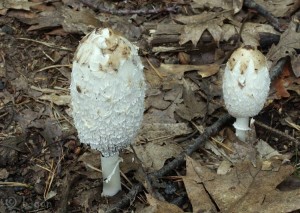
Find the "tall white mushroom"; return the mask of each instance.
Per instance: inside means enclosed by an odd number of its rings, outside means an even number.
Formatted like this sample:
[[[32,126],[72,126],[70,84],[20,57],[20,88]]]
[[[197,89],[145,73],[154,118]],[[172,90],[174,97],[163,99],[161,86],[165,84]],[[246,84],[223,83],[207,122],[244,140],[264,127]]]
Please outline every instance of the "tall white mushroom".
[[[91,148],[101,151],[102,156],[101,161],[103,180],[103,196],[114,196],[121,188],[119,165],[120,160],[119,155],[119,151],[129,145],[136,135],[142,120],[144,109],[145,83],[143,73],[143,66],[138,53],[138,48],[122,36],[116,34],[111,30],[106,28],[95,30],[83,38],[74,56],[70,86],[72,102],[74,124],[77,129],[79,138],[82,143],[90,144]]]
[[[227,63],[223,79],[223,93],[225,104],[229,114],[236,118],[234,125],[237,137],[244,142],[246,138],[246,133],[249,129],[249,118],[258,114],[263,107],[269,92],[270,82],[269,72],[266,58],[260,51],[250,46],[244,46],[234,51]]]

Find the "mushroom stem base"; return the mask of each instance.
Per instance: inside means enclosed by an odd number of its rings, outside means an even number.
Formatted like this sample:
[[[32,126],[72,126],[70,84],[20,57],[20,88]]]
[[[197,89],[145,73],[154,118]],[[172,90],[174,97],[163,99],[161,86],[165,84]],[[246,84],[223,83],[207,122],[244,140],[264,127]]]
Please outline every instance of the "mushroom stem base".
[[[247,132],[249,129],[249,117],[244,117],[246,118],[236,118],[236,122],[232,125],[235,127],[236,131],[236,135],[240,140],[245,142],[246,140]]]
[[[122,189],[121,188],[120,173],[119,164],[121,160],[119,159],[119,155],[118,154],[108,157],[101,157],[102,174],[103,178],[103,189],[102,196],[113,196]]]

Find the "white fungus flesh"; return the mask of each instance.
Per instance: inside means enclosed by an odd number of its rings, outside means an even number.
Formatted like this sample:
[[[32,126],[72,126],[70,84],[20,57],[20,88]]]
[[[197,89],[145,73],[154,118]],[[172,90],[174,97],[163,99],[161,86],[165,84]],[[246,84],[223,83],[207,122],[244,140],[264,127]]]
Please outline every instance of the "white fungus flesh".
[[[128,146],[133,140],[136,135],[142,121],[144,109],[145,83],[143,73],[143,66],[138,53],[138,48],[122,36],[116,34],[111,30],[107,28],[95,30],[82,39],[74,56],[70,86],[72,102],[74,123],[78,132],[78,136],[81,142],[86,144],[90,144],[91,148],[101,151],[103,161],[111,162],[110,158],[115,160],[118,167],[119,161],[116,160],[120,150]],[[108,175],[119,172],[119,166],[117,169],[111,168],[111,170],[103,172],[104,179],[106,180],[104,184],[109,182],[104,175]],[[103,195],[111,196],[116,192],[107,192],[103,191]],[[120,183],[117,183],[117,188],[121,187]],[[112,189],[117,191],[121,189]]]
[[[249,118],[258,114],[263,107],[268,96],[270,84],[270,80],[268,67],[266,58],[260,51],[250,46],[244,46],[234,51],[227,63],[226,66],[223,79],[223,93],[225,104],[229,114],[236,118],[236,122],[234,124],[238,138],[245,141],[246,135],[246,131],[249,130]]]

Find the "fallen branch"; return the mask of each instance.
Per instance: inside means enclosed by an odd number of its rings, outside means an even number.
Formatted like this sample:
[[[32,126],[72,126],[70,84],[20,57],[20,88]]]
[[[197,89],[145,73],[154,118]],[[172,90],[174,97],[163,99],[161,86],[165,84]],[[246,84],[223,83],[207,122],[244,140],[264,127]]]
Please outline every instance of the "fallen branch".
[[[202,144],[206,141],[213,135],[219,132],[232,118],[230,115],[227,114],[223,116],[212,125],[205,130],[205,132],[196,139],[195,138],[195,143],[191,145],[188,149],[183,152],[172,161],[159,170],[149,174],[150,181],[151,180],[152,180],[163,177],[178,167],[183,165],[185,162],[185,158],[187,155],[189,156],[194,152],[199,149]],[[142,191],[143,187],[144,186],[140,183],[136,185],[132,187],[132,188],[127,195],[123,197],[120,201],[107,210],[106,212],[116,212],[132,203],[135,199],[135,197],[138,193]]]
[[[153,14],[157,14],[165,12],[172,13],[177,13],[179,9],[179,6],[175,5],[170,7],[164,7],[157,9],[140,9],[136,10],[126,9],[116,9],[106,8],[98,2],[94,0],[81,0],[81,3],[87,6],[97,10],[102,13],[106,13],[114,15],[130,15],[135,14],[142,15]]]

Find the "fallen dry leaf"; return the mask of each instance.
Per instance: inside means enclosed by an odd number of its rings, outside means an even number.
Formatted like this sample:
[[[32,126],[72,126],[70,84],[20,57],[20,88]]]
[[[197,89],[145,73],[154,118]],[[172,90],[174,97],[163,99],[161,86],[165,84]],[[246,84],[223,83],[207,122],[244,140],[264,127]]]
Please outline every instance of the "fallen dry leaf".
[[[276,189],[276,186],[284,180],[287,176],[291,174],[293,170],[292,166],[285,166],[277,172],[265,172],[268,173],[272,173],[276,175],[274,176],[271,174],[271,178],[268,174],[266,177],[263,177],[263,173],[261,176],[263,179],[262,183],[257,183],[255,180],[253,187],[242,200],[240,203],[237,203],[231,207],[232,212],[245,212],[243,211],[252,212],[262,212],[266,213],[281,212],[292,212],[300,209],[300,201],[299,203],[300,195],[300,190],[298,189],[290,191],[280,191]],[[259,179],[260,174],[256,179]]]
[[[177,109],[176,110],[176,114],[180,116],[182,118],[186,120],[191,121],[193,118],[204,117],[207,112],[207,105],[205,101],[199,100],[196,99],[194,91],[192,91],[191,86],[188,82],[189,81],[183,80],[184,84],[183,97],[184,102],[181,104],[179,104]]]
[[[86,168],[86,170],[82,171],[80,171],[80,174],[82,174],[86,176],[87,178],[96,180],[100,180],[102,177],[102,173],[94,169],[94,168],[99,169],[101,168],[100,163],[101,162],[100,159],[101,153],[97,151],[91,150],[90,152],[86,152],[81,155],[78,159],[78,162],[83,162]]]
[[[12,104],[14,100],[15,100],[14,95],[10,93],[6,90],[2,91],[0,93],[0,98],[2,103],[0,105],[2,107],[7,104],[11,102]]]
[[[28,79],[25,78],[21,75],[15,79],[11,81],[11,84],[15,87],[13,88],[17,91],[23,90],[27,90],[28,88]]]
[[[61,8],[57,6],[56,10],[44,11],[42,12],[37,14],[37,17],[34,17],[34,19],[32,19],[31,23],[35,25],[31,25],[28,29],[28,31],[38,30],[59,27],[61,26],[63,19],[61,13]],[[23,21],[23,19],[20,19],[18,20]]]
[[[200,167],[194,166],[199,164],[198,163],[188,156],[186,158],[186,176],[182,177],[187,193],[187,194],[192,205],[193,211],[194,212],[216,212],[217,210],[215,206],[206,191],[203,185],[203,179],[204,179],[208,181],[214,179],[214,174],[208,169],[204,167],[202,168],[207,171],[204,173],[206,177],[204,178],[200,178],[197,173],[196,169]]]
[[[101,193],[100,193],[98,188],[96,187],[94,188],[90,188],[86,190],[84,190],[80,193],[74,196],[74,200],[82,206],[85,210],[85,212],[90,212],[91,207],[92,209],[93,204],[92,204],[95,200],[99,200],[101,197]]]
[[[241,36],[243,40],[243,43],[246,45],[256,46],[256,47],[260,45],[259,41],[260,37],[259,38],[259,33],[270,33],[276,35],[281,35],[276,31],[275,31],[273,27],[271,25],[265,24],[256,23],[250,22],[246,22],[243,27],[243,29],[241,33]]]
[[[217,170],[217,174],[220,175],[224,175],[231,171],[232,164],[231,162],[227,160],[223,160],[220,164]]]
[[[18,10],[12,10],[7,12],[7,16],[16,18],[17,19],[26,24],[33,25],[31,24],[35,24],[37,23],[36,18],[38,18],[38,15],[35,13],[30,11]]]
[[[194,161],[192,164],[199,178],[198,182],[202,182],[207,192],[213,200],[221,212],[288,212],[299,209],[300,205],[299,201],[300,197],[300,190],[286,191],[285,192],[276,190],[276,186],[293,173],[294,167],[290,165],[281,165],[277,172],[271,171],[262,171],[262,162],[257,162],[257,166],[254,168],[251,162],[246,161],[235,164],[229,172],[225,175],[218,175],[209,170],[205,167]],[[210,205],[211,201],[210,202],[205,205]]]
[[[6,179],[9,175],[9,172],[4,168],[2,169],[0,169],[0,180]]]
[[[86,152],[81,155],[78,159],[79,163],[80,161],[83,162],[86,166],[87,164],[87,168],[89,165],[93,166],[91,167],[100,168],[100,161],[101,153],[99,151],[91,150],[89,151],[91,152]]]
[[[168,212],[177,213],[181,213],[185,212],[178,207],[176,205],[161,201],[156,199],[150,195],[148,194],[146,194],[147,200],[150,205],[150,206],[144,209],[143,212],[144,213],[164,213]]]
[[[87,34],[88,33],[94,28],[100,27],[101,26],[101,22],[97,19],[95,13],[90,9],[81,8],[81,9],[77,11],[72,9],[67,8],[63,8],[62,11],[62,15],[64,18],[62,23],[63,28],[66,32],[73,33],[83,33]]]
[[[300,77],[300,55],[295,56],[297,57],[292,58],[291,63],[292,68],[294,73],[297,78]]]
[[[145,92],[147,92],[151,89],[156,89],[160,88],[162,84],[162,80],[157,74],[154,69],[153,70],[150,66],[149,68],[145,69],[144,75],[148,85],[149,85],[150,89],[149,87],[147,91]]]
[[[300,80],[298,77],[297,79],[293,79],[294,81],[294,83],[293,84],[289,86],[288,90],[293,91],[297,93],[297,95],[300,95]]]
[[[197,8],[201,9],[208,8],[212,9],[217,8],[221,8],[225,10],[233,10],[235,14],[236,13],[240,11],[243,5],[243,0],[221,0],[223,1],[217,0],[193,0],[193,2],[191,5],[192,7],[196,9]]]
[[[186,25],[191,24],[204,23],[210,21],[215,18],[219,15],[223,13],[210,12],[206,12],[206,11],[200,14],[188,16],[179,15],[174,18],[176,21]]]
[[[39,2],[30,2],[27,0],[2,0],[0,3],[0,10],[5,9],[10,9],[25,10],[30,11],[30,8],[37,5],[42,4]]]
[[[230,12],[219,12],[221,13],[213,12],[204,12],[200,15],[188,16],[181,16],[176,18],[177,21],[181,22],[186,24],[183,29],[180,36],[180,42],[179,40],[180,45],[184,44],[189,41],[192,41],[193,45],[196,46],[202,35],[205,30],[207,30],[211,35],[217,44],[219,44],[219,41],[222,39],[223,33],[222,27],[224,23],[223,22],[227,17],[231,15]]]
[[[20,136],[7,138],[3,140],[0,140],[0,167],[5,168],[11,165],[15,165],[18,160],[19,151],[20,153],[23,149],[22,145],[23,145],[26,138],[25,134]],[[5,176],[3,173],[1,174]],[[4,170],[1,171],[4,172]]]
[[[187,135],[193,131],[189,126],[187,123],[144,123],[140,131],[140,138],[145,141],[166,141],[172,139],[177,136]]]
[[[287,30],[283,33],[282,34],[280,38],[280,42],[276,45],[272,45],[266,57],[274,63],[272,64],[276,64],[278,60],[286,56],[290,56],[292,60],[297,56],[296,50],[294,49],[300,49],[300,33],[296,32],[297,28],[297,23],[293,21],[291,21]]]
[[[286,82],[286,80],[282,78],[279,78],[275,80],[272,84],[273,86],[276,90],[276,95],[278,99],[285,98],[291,97],[290,96],[290,95],[286,88],[290,83]]]
[[[147,144],[143,145],[134,146],[135,151],[138,157],[141,161],[143,165],[143,167],[149,171],[154,171],[158,170],[162,168],[166,160],[170,158],[175,157],[181,153],[182,149],[181,147],[176,144],[168,143],[164,145],[157,144],[153,142],[148,142]]]
[[[160,94],[148,96],[146,100],[145,101],[145,108],[153,107],[157,109],[164,110],[168,108],[171,104],[171,102],[164,100],[164,93],[160,93]]]
[[[223,33],[221,26],[223,25],[223,20],[219,19],[214,19],[205,23],[201,23],[193,25],[186,25],[184,28],[183,32],[181,33],[180,40],[179,44],[182,45],[190,41],[192,42],[194,46],[196,46],[202,35],[205,30],[208,30],[217,44],[218,44],[222,37],[222,33]]]
[[[153,108],[148,109],[146,114],[145,114],[143,119],[143,123],[176,123],[175,116],[174,118],[174,113],[177,107],[175,104],[173,104],[165,110],[161,110]]]
[[[27,130],[25,129],[35,126],[38,119],[41,115],[41,113],[33,111],[33,110],[25,108],[25,109],[20,112],[15,117],[15,119],[19,124],[22,128],[23,130]],[[39,124],[38,126],[40,127]]]
[[[291,75],[290,67],[286,64],[282,72],[279,77],[272,82],[272,86],[276,91],[276,97],[277,99],[286,98],[290,97],[290,92],[289,94],[288,89],[293,82],[292,80],[293,78]]]
[[[235,35],[237,35],[239,30],[238,27],[235,26],[231,24],[225,24],[222,26],[223,34],[223,40],[225,41],[229,41],[229,39],[230,39]]]
[[[261,159],[265,159],[267,160],[272,158],[273,157],[283,155],[281,154],[276,150],[272,148],[269,144],[262,140],[261,141],[260,139],[256,145],[256,150],[257,150],[259,155]]]
[[[172,123],[176,123],[174,116],[174,113],[176,109],[178,104],[182,102],[182,85],[180,85],[179,80],[174,81],[174,88],[173,86],[170,90],[166,89],[163,90],[167,90],[165,92],[155,88],[152,88],[148,89],[147,93],[147,97],[145,101],[145,108],[147,109],[147,113],[144,116],[143,122],[144,124],[155,123],[165,123],[167,124]]]

